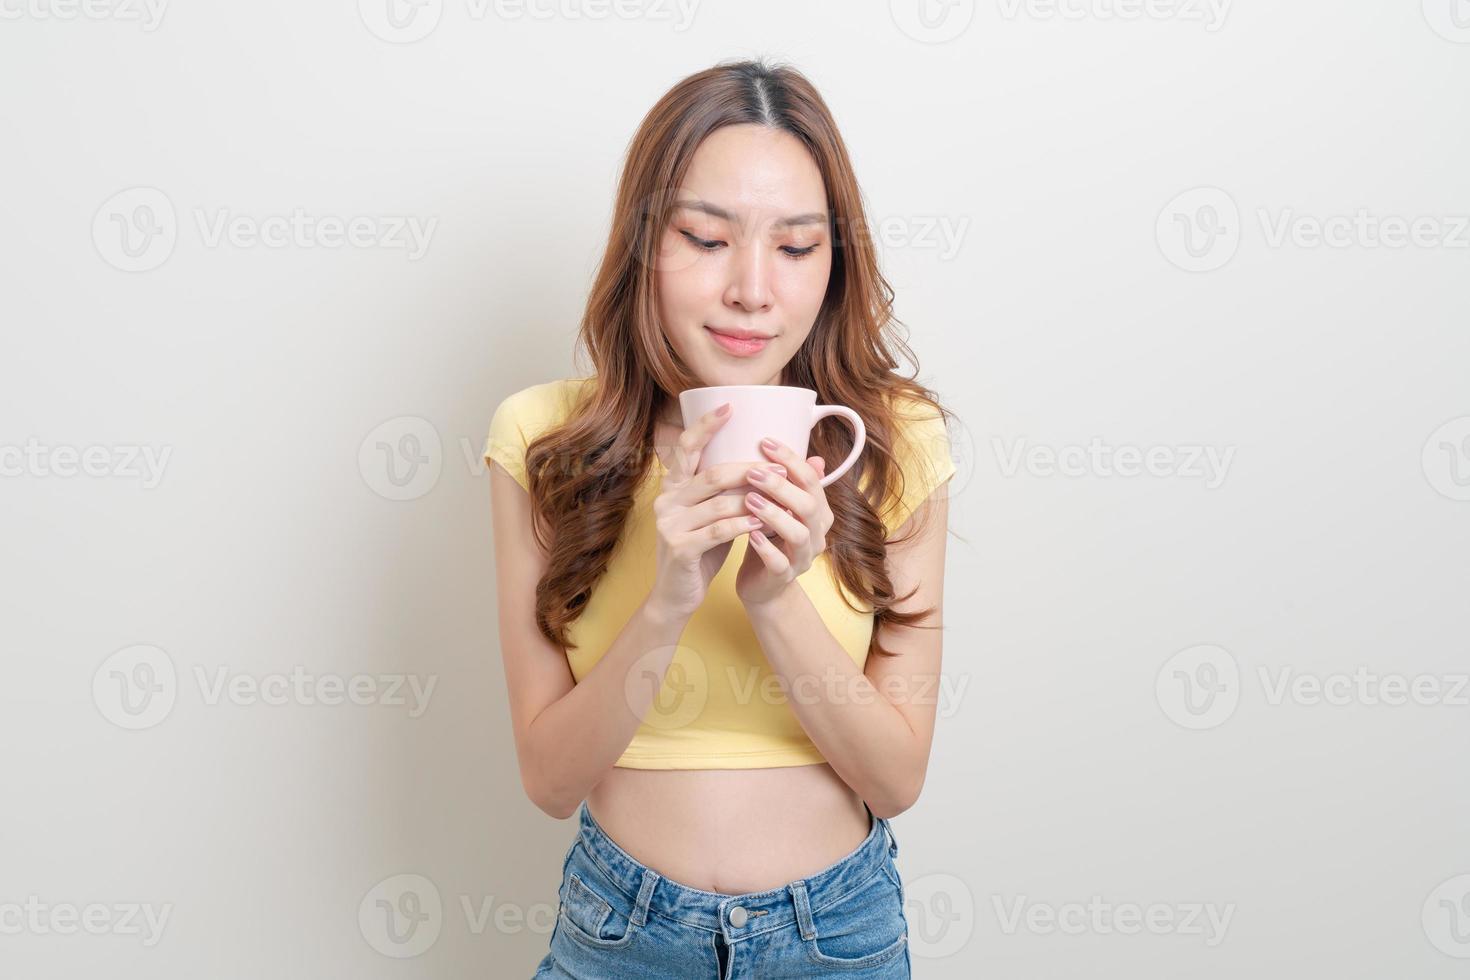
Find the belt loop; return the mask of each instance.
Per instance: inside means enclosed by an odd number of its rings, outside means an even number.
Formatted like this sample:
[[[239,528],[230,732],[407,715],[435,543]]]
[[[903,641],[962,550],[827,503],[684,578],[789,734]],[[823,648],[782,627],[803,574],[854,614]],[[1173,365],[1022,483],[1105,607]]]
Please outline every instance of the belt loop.
[[[641,886],[635,905],[631,920],[637,927],[643,927],[646,922],[649,907],[654,889],[660,877],[658,873],[648,868],[644,868]]]
[[[893,832],[890,820],[886,818],[879,818],[880,823],[882,824],[889,838],[890,843],[889,852],[891,857],[896,858],[899,852],[898,842],[896,836]]]
[[[578,840],[587,846],[589,850],[599,828],[591,817],[590,812],[584,799],[579,808],[578,819]]]
[[[582,842],[580,834],[575,835],[565,855],[561,872],[563,880],[566,880],[567,871],[572,859],[573,855],[577,848]]]
[[[810,909],[808,894],[804,880],[798,880],[787,886],[794,902],[801,937],[805,940],[812,940],[816,938],[816,932]]]

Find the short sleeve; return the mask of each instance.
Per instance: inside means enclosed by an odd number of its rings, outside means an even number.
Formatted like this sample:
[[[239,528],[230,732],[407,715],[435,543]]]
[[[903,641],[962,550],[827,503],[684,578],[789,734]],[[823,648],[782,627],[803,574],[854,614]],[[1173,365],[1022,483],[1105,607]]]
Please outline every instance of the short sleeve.
[[[929,403],[911,403],[898,411],[898,436],[895,455],[903,477],[902,491],[890,516],[885,517],[885,527],[889,534],[896,533],[941,484],[952,477],[956,471],[944,416]],[[899,494],[899,488],[894,488],[892,494]]]
[[[530,488],[526,459],[528,446],[543,433],[564,421],[583,387],[590,379],[570,379],[539,384],[518,391],[504,399],[493,414],[484,448],[484,459],[500,464],[528,493]]]
[[[525,462],[526,452],[529,441],[524,432],[519,410],[524,408],[520,397],[523,393],[518,392],[502,401],[493,415],[484,450],[484,456],[487,462],[493,461],[500,464],[523,488],[529,490],[529,480]]]

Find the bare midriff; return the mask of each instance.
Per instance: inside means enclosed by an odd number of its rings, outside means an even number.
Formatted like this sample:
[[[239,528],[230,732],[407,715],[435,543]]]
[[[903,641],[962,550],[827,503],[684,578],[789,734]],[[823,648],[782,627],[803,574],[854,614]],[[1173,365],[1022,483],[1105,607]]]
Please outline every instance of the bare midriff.
[[[870,831],[870,816],[861,798],[825,763],[762,769],[651,770],[612,768],[587,796],[588,811],[608,835],[634,859],[676,883],[713,893],[734,894],[771,890],[832,865],[856,849]]]

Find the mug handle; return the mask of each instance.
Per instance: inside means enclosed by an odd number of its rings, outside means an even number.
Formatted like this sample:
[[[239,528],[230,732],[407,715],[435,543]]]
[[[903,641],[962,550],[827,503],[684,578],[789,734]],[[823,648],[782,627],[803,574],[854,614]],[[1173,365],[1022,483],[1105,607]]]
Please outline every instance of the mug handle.
[[[844,474],[857,460],[865,444],[866,432],[864,422],[856,412],[844,406],[828,405],[816,405],[813,410],[812,425],[823,418],[831,416],[839,416],[847,420],[855,431],[854,445],[847,458],[836,468],[821,479],[819,486],[826,487]]]

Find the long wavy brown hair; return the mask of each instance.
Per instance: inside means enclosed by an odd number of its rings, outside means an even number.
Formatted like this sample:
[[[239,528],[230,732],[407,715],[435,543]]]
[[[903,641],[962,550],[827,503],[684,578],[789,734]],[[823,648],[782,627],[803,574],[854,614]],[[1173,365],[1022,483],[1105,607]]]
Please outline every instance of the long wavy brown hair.
[[[683,390],[705,384],[688,370],[667,340],[659,314],[655,272],[657,252],[680,184],[701,141],[721,127],[746,123],[778,128],[802,141],[820,169],[827,193],[833,255],[828,289],[808,339],[783,370],[781,383],[815,390],[818,403],[848,405],[865,420],[866,448],[845,476],[824,489],[834,517],[826,551],[832,573],[864,607],[845,601],[855,612],[875,614],[869,653],[894,654],[878,642],[882,625],[935,628],[919,622],[935,610],[901,612],[892,607],[914,595],[895,596],[886,565],[884,506],[904,492],[894,440],[901,437],[897,407],[909,400],[948,420],[951,416],[932,391],[914,380],[918,362],[898,332],[891,286],[880,273],[853,167],[832,115],[813,85],[798,70],[757,60],[722,63],[681,80],[647,113],[630,145],[617,193],[610,235],[580,324],[576,354],[591,357],[591,379],[565,421],[533,440],[526,451],[535,538],[548,555],[548,567],[536,591],[536,619],[545,637],[564,648],[572,647],[567,634],[609,564],[637,490],[653,462],[653,439],[659,412]],[[815,427],[808,452],[833,464],[846,458],[854,443],[850,429],[839,422]],[[895,374],[897,349],[916,367],[909,378]],[[900,542],[919,533],[916,523]]]

